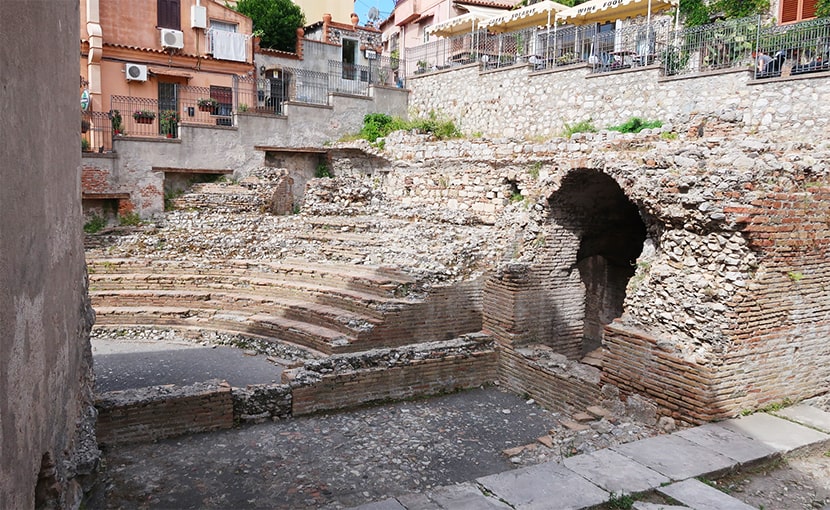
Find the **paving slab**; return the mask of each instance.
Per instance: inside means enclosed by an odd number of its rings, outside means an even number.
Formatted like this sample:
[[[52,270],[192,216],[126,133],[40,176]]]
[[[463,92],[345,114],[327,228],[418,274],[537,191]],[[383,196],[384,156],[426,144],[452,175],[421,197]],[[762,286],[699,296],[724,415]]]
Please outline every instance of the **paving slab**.
[[[719,423],[724,427],[759,441],[783,453],[789,452],[816,444],[830,441],[830,435],[806,427],[765,413],[758,413],[726,421]]]
[[[710,486],[695,479],[689,479],[666,486],[658,489],[659,492],[672,498],[680,502],[694,510],[757,510],[757,509]]]
[[[395,498],[390,498],[385,500],[374,502],[355,507],[351,510],[408,510],[404,506],[399,503]]]
[[[617,494],[643,492],[657,487],[672,480],[649,468],[614,451],[608,449],[604,449],[587,454],[579,455],[565,459],[563,463],[566,467],[579,474],[606,491]]]
[[[681,437],[701,446],[706,447],[728,457],[741,464],[746,464],[768,459],[778,454],[778,450],[762,442],[753,439],[718,424],[708,424],[676,432],[675,435]]]
[[[822,432],[830,433],[830,413],[824,411],[820,409],[804,404],[798,404],[775,412],[774,414],[779,416],[806,426],[821,430]]]
[[[722,473],[730,469],[734,464],[733,460],[710,449],[694,443],[674,434],[654,437],[613,447],[611,449],[674,480],[682,480],[698,476]]]
[[[599,504],[608,500],[610,494],[589,482],[581,476],[562,465],[554,462],[549,462],[539,465],[480,478],[476,481],[500,499],[517,509],[525,510],[538,509],[576,510]]]
[[[509,510],[511,507],[492,497],[485,496],[477,485],[471,482],[441,487],[424,493],[408,495],[397,498],[401,505],[408,510]]]

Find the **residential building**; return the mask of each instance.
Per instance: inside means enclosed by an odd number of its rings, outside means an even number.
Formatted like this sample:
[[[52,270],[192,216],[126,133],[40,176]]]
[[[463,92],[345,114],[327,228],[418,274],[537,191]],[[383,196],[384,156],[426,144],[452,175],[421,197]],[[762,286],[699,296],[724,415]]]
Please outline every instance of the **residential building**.
[[[80,74],[89,96],[89,110],[95,112],[120,111],[113,127],[114,131],[148,135],[162,133],[162,114],[166,114],[172,122],[167,128],[169,133],[177,121],[226,125],[232,108],[232,90],[236,77],[253,74],[252,20],[215,0],[160,0],[137,2],[130,0],[80,0],[81,53]],[[144,123],[133,117],[134,112],[144,110],[159,117],[159,121]],[[210,104],[205,113],[196,108],[197,102]]]
[[[397,51],[397,55],[403,59],[407,48],[418,46],[428,42],[430,38],[428,28],[433,25],[464,14],[470,10],[466,6],[476,6],[503,9],[511,9],[520,0],[398,0],[391,16],[381,24],[386,52]]]

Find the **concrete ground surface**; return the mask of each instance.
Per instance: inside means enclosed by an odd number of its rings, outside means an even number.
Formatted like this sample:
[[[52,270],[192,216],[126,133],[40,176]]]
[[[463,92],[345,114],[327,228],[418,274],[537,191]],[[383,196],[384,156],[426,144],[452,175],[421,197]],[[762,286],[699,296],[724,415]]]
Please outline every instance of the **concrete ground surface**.
[[[233,386],[279,382],[282,371],[281,366],[268,361],[264,355],[225,346],[203,345],[186,341],[156,341],[148,342],[99,339],[92,339],[93,356],[96,378],[95,391],[99,393],[117,390],[140,388],[148,386],[169,384],[186,385],[217,378],[226,380]]]

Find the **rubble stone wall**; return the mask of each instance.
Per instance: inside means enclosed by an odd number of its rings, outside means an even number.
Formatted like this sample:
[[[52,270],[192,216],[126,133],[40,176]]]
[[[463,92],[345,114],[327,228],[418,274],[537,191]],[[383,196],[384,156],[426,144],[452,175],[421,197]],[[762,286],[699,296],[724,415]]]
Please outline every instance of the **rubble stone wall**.
[[[417,114],[424,115],[432,111],[449,115],[466,134],[481,133],[489,137],[549,138],[559,135],[566,126],[589,120],[598,128],[619,125],[634,116],[680,123],[694,113],[716,118],[721,117],[739,120],[747,130],[784,139],[819,139],[824,136],[824,126],[830,119],[830,114],[816,109],[815,104],[825,104],[830,98],[826,89],[826,77],[795,77],[763,83],[752,83],[752,73],[748,70],[714,73],[680,79],[661,78],[659,67],[649,67],[627,72],[591,74],[589,66],[534,73],[527,66],[518,66],[482,73],[475,67],[465,67],[408,78],[407,85],[412,91],[410,107]]]
[[[89,489],[100,457],[94,437],[95,412],[92,403],[92,357],[88,334],[95,317],[88,300],[82,236],[82,211],[81,207],[78,81],[79,2],[70,0],[46,2],[6,2],[0,24],[0,87],[3,98],[4,143],[0,147],[3,181],[0,191],[0,211],[4,217],[0,233],[0,382],[0,509],[74,509],[80,507],[84,491]]]
[[[189,433],[218,430],[232,428],[234,421],[234,408],[230,385],[217,381],[181,387],[167,386],[108,392],[97,397],[96,404],[99,413],[97,431],[99,443],[106,444],[151,441]]]

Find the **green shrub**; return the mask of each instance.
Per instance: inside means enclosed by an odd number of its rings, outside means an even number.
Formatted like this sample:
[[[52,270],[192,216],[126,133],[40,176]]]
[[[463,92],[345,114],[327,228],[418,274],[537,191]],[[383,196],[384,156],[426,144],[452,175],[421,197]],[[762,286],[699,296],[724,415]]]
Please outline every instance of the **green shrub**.
[[[584,132],[590,132],[592,133],[597,131],[590,120],[582,121],[572,125],[567,123],[564,124],[565,128],[563,132],[563,137],[570,138],[574,134]]]
[[[106,221],[103,217],[96,215],[92,215],[88,221],[84,224],[83,229],[85,233],[92,234],[97,232],[103,229],[106,225]]]
[[[332,174],[329,168],[326,164],[321,163],[317,167],[315,171],[315,177],[320,178],[331,178]]]
[[[381,113],[373,113],[365,115],[363,125],[357,137],[365,139],[372,143],[376,142],[378,138],[386,137],[389,133],[399,130],[415,130],[421,133],[430,133],[441,139],[461,137],[460,133],[453,121],[447,118],[440,118],[432,110],[427,117],[417,118],[407,121]]]
[[[141,225],[141,218],[137,213],[133,212],[129,212],[119,216],[119,224],[122,226],[136,226]]]
[[[644,129],[650,129],[662,127],[663,122],[658,120],[650,121],[645,121],[637,117],[633,117],[624,123],[618,126],[610,127],[607,129],[624,133],[638,133]]]

